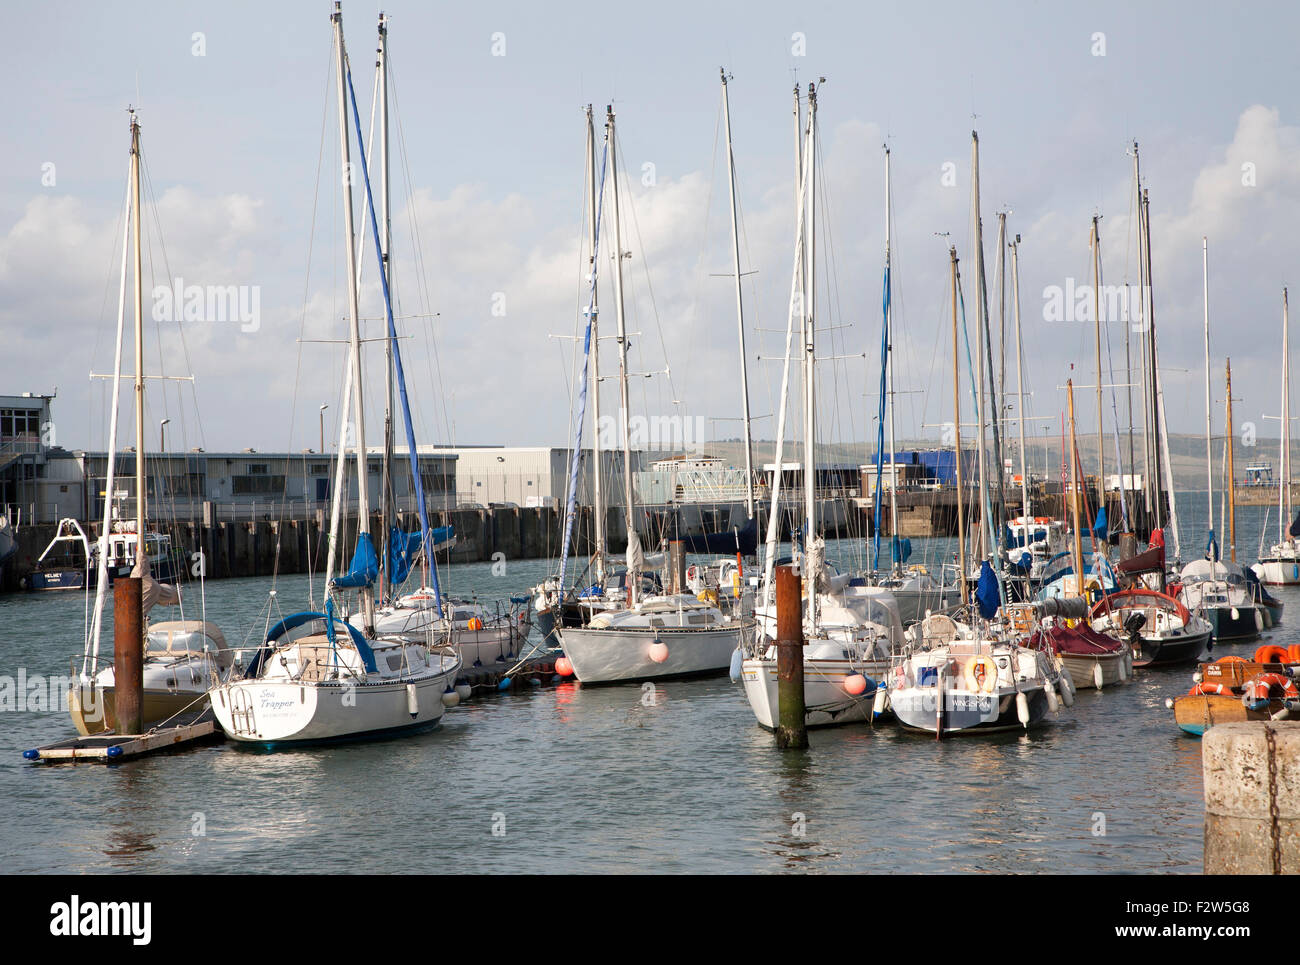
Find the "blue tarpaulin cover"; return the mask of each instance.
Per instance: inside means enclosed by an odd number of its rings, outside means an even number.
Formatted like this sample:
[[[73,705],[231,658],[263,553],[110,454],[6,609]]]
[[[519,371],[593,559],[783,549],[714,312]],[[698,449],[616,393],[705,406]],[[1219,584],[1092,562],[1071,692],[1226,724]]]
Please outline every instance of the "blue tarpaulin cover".
[[[975,595],[980,613],[986,619],[991,619],[996,613],[1000,605],[1000,595],[997,577],[989,563],[986,559],[981,565],[981,572]]]

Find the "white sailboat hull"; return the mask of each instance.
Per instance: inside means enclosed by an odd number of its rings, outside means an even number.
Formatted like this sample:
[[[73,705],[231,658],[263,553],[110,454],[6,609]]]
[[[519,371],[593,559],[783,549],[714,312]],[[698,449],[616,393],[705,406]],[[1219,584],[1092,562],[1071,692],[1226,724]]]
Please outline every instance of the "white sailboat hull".
[[[441,697],[461,667],[459,660],[444,657],[440,670],[431,674],[372,683],[324,682],[304,683],[287,680],[247,679],[226,684],[212,691],[212,704],[217,720],[230,740],[269,745],[377,737],[437,725],[446,710]]]
[[[1294,586],[1300,584],[1300,559],[1293,558],[1261,559],[1253,568],[1256,574],[1262,582],[1268,585]]]
[[[732,652],[740,645],[745,628],[753,624],[735,623],[706,629],[640,628],[565,628],[558,631],[565,654],[571,662],[577,679],[584,683],[601,683],[721,673],[729,669]],[[667,647],[667,656],[661,663],[651,659],[650,649],[657,641]]]
[[[879,686],[889,668],[889,660],[876,661],[866,664],[844,660],[817,659],[804,661],[804,675],[805,727],[822,727],[871,721],[876,688],[870,687],[861,695],[852,695],[845,689],[844,680],[851,674],[863,674]],[[779,724],[779,683],[776,660],[764,657],[745,659],[742,664],[742,681],[746,696],[760,726],[774,731]]]

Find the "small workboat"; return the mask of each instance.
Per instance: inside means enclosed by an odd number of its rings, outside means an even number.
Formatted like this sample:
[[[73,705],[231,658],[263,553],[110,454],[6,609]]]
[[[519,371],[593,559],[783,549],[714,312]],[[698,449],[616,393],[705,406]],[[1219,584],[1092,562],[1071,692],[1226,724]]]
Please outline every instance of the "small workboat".
[[[1211,727],[1219,723],[1292,719],[1300,715],[1300,695],[1295,680],[1300,671],[1300,647],[1293,646],[1288,650],[1272,646],[1259,648],[1253,660],[1230,656],[1201,665],[1187,694],[1166,700],[1166,707],[1173,711],[1177,725],[1186,733],[1201,737]]]

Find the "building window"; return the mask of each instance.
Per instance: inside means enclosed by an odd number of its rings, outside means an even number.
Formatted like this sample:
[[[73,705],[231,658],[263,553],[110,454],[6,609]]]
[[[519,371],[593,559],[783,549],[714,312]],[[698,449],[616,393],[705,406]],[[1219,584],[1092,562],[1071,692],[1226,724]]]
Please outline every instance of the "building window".
[[[259,464],[249,463],[247,469],[248,475],[267,475],[269,470],[268,464]]]
[[[279,494],[284,492],[285,484],[285,477],[281,475],[253,475],[239,476],[231,476],[232,495],[248,495]]]

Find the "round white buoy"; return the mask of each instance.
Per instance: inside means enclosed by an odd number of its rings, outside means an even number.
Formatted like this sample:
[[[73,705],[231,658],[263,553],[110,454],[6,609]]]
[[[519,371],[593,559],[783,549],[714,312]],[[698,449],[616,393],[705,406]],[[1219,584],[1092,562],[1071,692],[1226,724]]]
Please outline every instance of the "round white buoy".
[[[1257,631],[1263,631],[1265,627],[1265,622],[1260,610],[1257,608],[1255,611],[1255,622]]]
[[[1128,678],[1127,656],[1123,656],[1119,662],[1118,667],[1118,676],[1120,682],[1126,682]]]
[[[1046,695],[1050,712],[1055,715],[1059,712],[1059,706],[1057,694],[1054,687],[1049,683],[1045,688]]]
[[[441,700],[444,706],[449,708],[457,706],[461,700],[459,694],[453,689],[449,689],[442,694]]]
[[[733,683],[737,682],[741,679],[743,663],[743,653],[738,646],[732,653],[730,664],[730,678]]]
[[[649,658],[654,662],[662,664],[668,659],[669,653],[668,647],[660,641],[656,641],[649,646],[648,654]]]
[[[1017,717],[1022,725],[1027,728],[1030,718],[1027,696],[1022,692],[1018,692],[1016,698]]]
[[[1171,698],[1166,698],[1165,703],[1166,708],[1172,710],[1174,707],[1174,700]]]
[[[418,715],[419,711],[418,691],[415,684],[407,684],[406,688],[408,711],[409,715],[413,717]]]
[[[462,700],[468,700],[472,694],[472,687],[466,683],[459,683],[454,687],[456,695]]]
[[[1100,661],[1094,663],[1093,672],[1093,682],[1096,689],[1099,690],[1103,689],[1104,675]]]
[[[1238,608],[1234,606],[1231,608],[1230,612],[1232,620],[1236,621],[1240,618],[1240,614]]]

